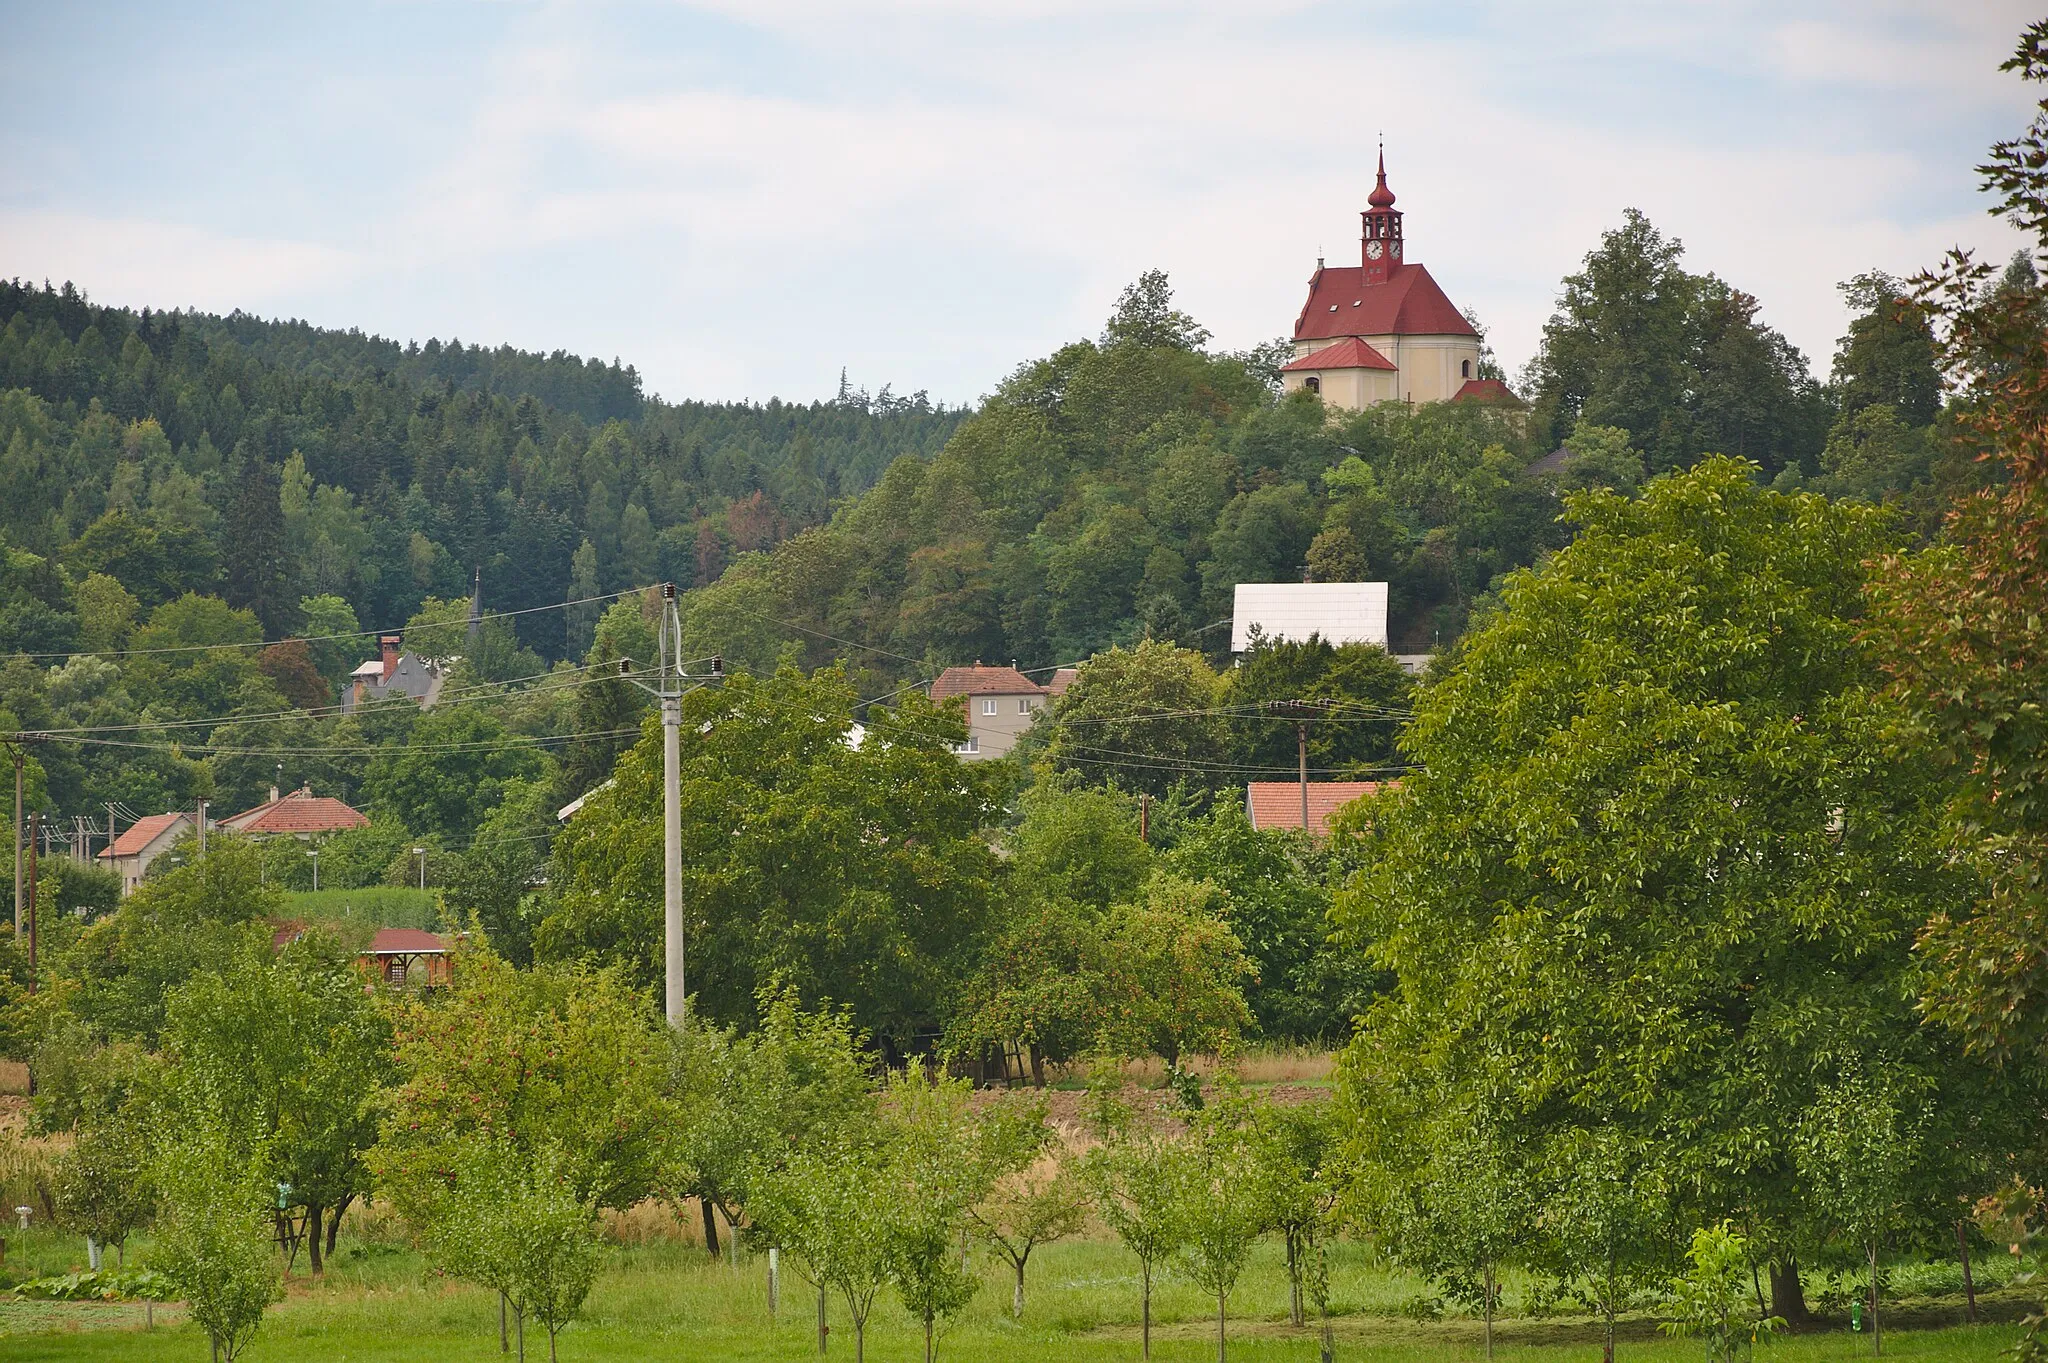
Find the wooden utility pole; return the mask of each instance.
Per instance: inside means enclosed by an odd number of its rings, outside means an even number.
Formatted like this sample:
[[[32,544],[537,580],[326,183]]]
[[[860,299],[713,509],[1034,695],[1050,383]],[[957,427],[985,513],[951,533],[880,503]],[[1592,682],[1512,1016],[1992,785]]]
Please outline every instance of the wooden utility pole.
[[[15,780],[15,801],[13,827],[14,897],[14,929],[18,941],[24,930],[25,919],[23,895],[22,839],[24,792],[24,751],[18,743],[9,743],[13,759]]]
[[[32,995],[37,992],[37,962],[38,936],[37,913],[37,858],[36,839],[40,815],[31,813],[29,823],[27,857],[28,861],[27,908],[28,959],[29,973],[27,992]]]
[[[1307,725],[1305,721],[1298,721],[1296,725],[1297,732],[1301,817],[1304,834],[1311,834],[1309,822],[1309,803],[1307,749]]]

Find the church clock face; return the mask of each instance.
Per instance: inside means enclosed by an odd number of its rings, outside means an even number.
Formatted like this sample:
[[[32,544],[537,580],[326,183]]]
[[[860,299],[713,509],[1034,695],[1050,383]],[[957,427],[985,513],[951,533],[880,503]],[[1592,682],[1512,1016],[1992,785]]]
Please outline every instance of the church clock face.
[[[1365,252],[1368,258],[1378,260],[1382,254],[1382,244],[1378,239],[1366,241]]]

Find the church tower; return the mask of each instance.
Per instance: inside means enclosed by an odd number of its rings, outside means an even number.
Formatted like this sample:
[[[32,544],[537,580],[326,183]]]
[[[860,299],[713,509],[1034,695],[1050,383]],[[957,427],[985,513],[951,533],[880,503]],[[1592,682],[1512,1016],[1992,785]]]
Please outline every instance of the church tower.
[[[1393,207],[1397,196],[1388,188],[1383,147],[1379,155],[1376,187],[1368,197],[1369,208],[1362,213],[1362,278],[1364,284],[1383,284],[1390,278],[1391,268],[1402,262],[1402,213]]]
[[[1482,350],[1479,334],[1423,267],[1406,257],[1402,214],[1388,185],[1383,150],[1379,154],[1376,181],[1361,215],[1361,254],[1358,266],[1326,266],[1319,261],[1293,332],[1294,358],[1280,369],[1284,389],[1315,391],[1328,408],[1358,410],[1384,402],[1415,404],[1458,400],[1517,403],[1499,379],[1481,379]]]

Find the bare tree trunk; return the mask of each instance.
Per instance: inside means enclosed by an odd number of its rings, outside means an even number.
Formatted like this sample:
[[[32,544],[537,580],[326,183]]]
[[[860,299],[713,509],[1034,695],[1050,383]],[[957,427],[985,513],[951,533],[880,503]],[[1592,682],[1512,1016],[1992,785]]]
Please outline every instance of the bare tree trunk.
[[[865,1321],[864,1317],[856,1315],[854,1321],[856,1332],[856,1358],[855,1363],[864,1363],[864,1331]]]
[[[1978,1319],[1967,1230],[1969,1222],[1959,1219],[1955,1224],[1956,1235],[1966,1300],[1967,1321],[1975,1324]]]
[[[1024,1309],[1025,1295],[1025,1259],[1020,1258],[1013,1260],[1015,1275],[1012,1310],[1014,1318],[1021,1318]]]
[[[521,1306],[515,1313],[515,1334],[518,1363],[525,1363],[523,1328],[524,1322],[524,1310]]]
[[[1217,1363],[1226,1363],[1226,1294],[1219,1288],[1217,1295],[1217,1322],[1218,1328],[1217,1351]]]
[[[326,1232],[326,1253],[330,1258],[334,1252],[343,1215],[354,1200],[354,1194],[344,1194],[339,1202],[333,1209]]]
[[[699,1197],[705,1244],[709,1254],[714,1260],[720,1257],[720,1246],[715,1214],[712,1201],[709,1197]]]
[[[1045,1087],[1045,1080],[1043,1060],[1037,1047],[1034,1045],[1029,1048],[1031,1070],[1035,1087],[1042,1089]]]
[[[934,1354],[933,1343],[933,1321],[930,1316],[926,1316],[923,1321],[924,1345],[924,1363],[933,1363]]]
[[[1615,1337],[1615,1316],[1616,1274],[1615,1255],[1611,1241],[1608,1246],[1607,1271],[1602,1293],[1603,1325],[1603,1363],[1614,1363]]]
[[[555,1327],[549,1326],[549,1353],[550,1363],[558,1363],[556,1345],[557,1331]]]
[[[827,1321],[827,1300],[826,1289],[821,1281],[818,1288],[817,1311],[817,1324],[818,1352],[823,1356],[827,1351],[829,1328]]]
[[[319,1204],[315,1203],[308,1206],[306,1238],[308,1243],[310,1271],[315,1278],[324,1277],[324,1263],[322,1248],[325,1208]]]
[[[1290,1289],[1289,1323],[1298,1328],[1305,1323],[1302,1285],[1301,1280],[1301,1258],[1297,1235],[1292,1230],[1284,1235],[1287,1268]]]
[[[1494,1266],[1490,1263],[1485,1266],[1483,1288],[1485,1296],[1484,1309],[1486,1358],[1491,1362],[1494,1356],[1495,1272]]]
[[[1150,1357],[1150,1304],[1151,1286],[1150,1261],[1143,1261],[1141,1265],[1141,1355],[1149,1363]]]
[[[509,1353],[510,1347],[506,1300],[502,1290],[499,1294],[498,1307],[498,1321],[500,1336],[500,1353]]]
[[[1879,1317],[1879,1295],[1878,1245],[1874,1237],[1867,1242],[1867,1252],[1871,1275],[1870,1284],[1870,1304],[1874,1354],[1882,1354],[1882,1338]]]
[[[1799,1329],[1811,1324],[1811,1317],[1804,1300],[1802,1283],[1797,1259],[1787,1258],[1770,1264],[1771,1290],[1771,1313],[1784,1319],[1790,1329]]]

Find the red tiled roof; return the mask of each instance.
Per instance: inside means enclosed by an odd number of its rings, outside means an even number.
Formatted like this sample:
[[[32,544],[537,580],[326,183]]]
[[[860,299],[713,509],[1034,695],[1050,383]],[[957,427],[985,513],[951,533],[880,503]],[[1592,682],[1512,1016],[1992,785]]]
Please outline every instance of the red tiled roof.
[[[1071,685],[1077,675],[1078,668],[1067,667],[1056,669],[1046,684],[1047,693],[1056,698],[1062,696]]]
[[[1301,785],[1297,782],[1251,782],[1247,790],[1247,808],[1253,827],[1260,829],[1298,829],[1302,828],[1301,807]],[[1380,789],[1386,782],[1350,781],[1346,782],[1310,782],[1308,786],[1309,816],[1314,832],[1327,835],[1332,817],[1342,806]]]
[[[445,953],[448,949],[444,940],[434,933],[406,928],[381,928],[375,934],[365,954],[378,955]]]
[[[186,816],[182,811],[152,815],[140,819],[118,835],[111,849],[104,849],[97,854],[101,858],[129,857],[139,854],[156,838]]]
[[[1478,335],[1421,264],[1389,265],[1389,277],[1384,283],[1364,284],[1362,266],[1320,268],[1312,280],[1310,295],[1293,331],[1296,341],[1356,336],[1405,335]]]
[[[1465,382],[1454,396],[1452,401],[1469,401],[1500,402],[1523,405],[1521,401],[1508,387],[1504,381],[1496,379],[1472,379]]]
[[[222,820],[222,826],[238,831],[255,834],[307,834],[332,832],[368,825],[369,818],[339,799],[316,796],[303,788],[288,793],[280,798]]]
[[[1324,370],[1366,368],[1392,371],[1397,369],[1396,365],[1365,341],[1357,337],[1348,337],[1334,344],[1292,361],[1282,367],[1283,371]]]
[[[979,695],[1020,695],[1045,694],[1046,689],[1028,679],[1013,666],[970,666],[947,668],[932,685],[930,697],[936,701],[962,696]]]

